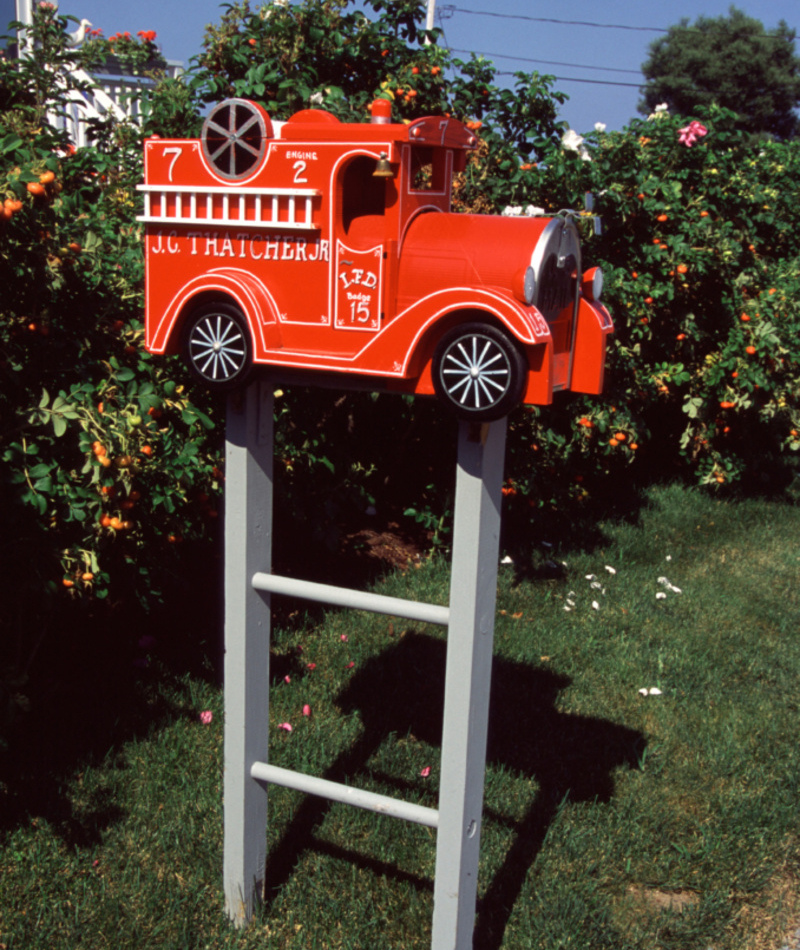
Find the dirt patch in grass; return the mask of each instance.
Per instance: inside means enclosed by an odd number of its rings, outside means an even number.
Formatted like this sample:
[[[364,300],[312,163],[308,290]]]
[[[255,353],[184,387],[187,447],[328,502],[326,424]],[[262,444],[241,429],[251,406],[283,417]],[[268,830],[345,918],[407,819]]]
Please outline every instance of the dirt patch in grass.
[[[420,564],[429,544],[428,539],[420,537],[414,538],[401,531],[397,523],[389,523],[385,529],[364,528],[346,535],[342,546],[344,555],[353,554],[359,557],[376,560],[385,566],[405,571],[411,566]]]
[[[659,927],[653,923],[654,918],[676,914],[680,915],[699,902],[700,896],[697,892],[687,889],[669,890],[653,886],[639,885],[629,885],[621,896],[615,900],[613,913],[616,922],[621,931],[631,936],[634,941],[652,934]]]
[[[699,896],[696,892],[689,890],[667,890],[655,887],[649,887],[632,885],[627,888],[626,895],[626,901],[634,908],[647,913],[667,911],[683,913],[686,908],[696,904],[699,900]]]

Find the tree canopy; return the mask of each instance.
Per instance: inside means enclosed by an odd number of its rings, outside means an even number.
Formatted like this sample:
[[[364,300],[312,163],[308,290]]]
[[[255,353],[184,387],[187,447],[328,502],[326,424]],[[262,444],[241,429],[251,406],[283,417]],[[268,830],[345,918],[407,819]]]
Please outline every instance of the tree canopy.
[[[800,59],[795,54],[795,33],[782,19],[776,29],[766,30],[762,23],[732,6],[728,15],[714,18],[699,16],[692,26],[686,17],[650,45],[650,55],[642,67],[646,82],[639,111],[645,114],[652,111],[656,104],[666,102],[672,112],[689,115],[714,103],[734,111],[738,115],[737,128],[756,133],[769,134],[783,140],[797,135],[800,121],[794,111],[800,101]]]

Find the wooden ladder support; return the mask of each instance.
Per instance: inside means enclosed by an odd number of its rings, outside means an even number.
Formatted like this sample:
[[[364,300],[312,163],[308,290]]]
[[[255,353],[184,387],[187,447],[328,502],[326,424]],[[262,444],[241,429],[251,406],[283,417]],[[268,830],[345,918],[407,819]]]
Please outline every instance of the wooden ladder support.
[[[472,947],[477,887],[492,657],[506,424],[505,419],[485,425],[459,422],[456,494],[449,606],[430,605],[282,577],[271,574],[273,426],[273,381],[262,376],[242,395],[229,398],[226,440],[225,539],[225,663],[224,888],[227,913],[238,926],[246,926],[262,893],[265,873],[268,787],[272,782],[438,829],[431,950],[467,950]],[[288,594],[447,626],[445,695],[438,809],[431,809],[273,766],[268,761],[270,601],[272,594]]]

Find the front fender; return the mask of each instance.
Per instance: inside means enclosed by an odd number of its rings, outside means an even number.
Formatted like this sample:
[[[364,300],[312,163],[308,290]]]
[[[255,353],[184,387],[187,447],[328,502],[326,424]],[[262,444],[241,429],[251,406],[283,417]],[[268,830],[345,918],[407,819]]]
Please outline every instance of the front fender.
[[[579,301],[572,358],[572,368],[570,386],[571,391],[589,394],[599,394],[603,392],[607,338],[614,330],[612,318],[604,306],[597,302],[591,302],[582,296]]]
[[[414,391],[419,394],[433,394],[431,363],[435,348],[444,333],[457,323],[485,319],[505,329],[523,348],[531,370],[525,398],[537,402],[549,402],[552,395],[552,337],[547,323],[539,312],[522,304],[510,294],[497,288],[456,287],[432,293],[410,306],[396,317],[375,342],[376,350],[372,357],[380,360],[381,366],[375,365],[375,371],[414,380]]]
[[[419,375],[443,332],[459,321],[480,319],[480,314],[486,315],[526,347],[551,343],[551,334],[546,321],[534,308],[526,307],[504,290],[493,288],[455,287],[435,292],[417,301],[396,316],[380,336],[381,350],[398,356],[394,370],[407,378]]]

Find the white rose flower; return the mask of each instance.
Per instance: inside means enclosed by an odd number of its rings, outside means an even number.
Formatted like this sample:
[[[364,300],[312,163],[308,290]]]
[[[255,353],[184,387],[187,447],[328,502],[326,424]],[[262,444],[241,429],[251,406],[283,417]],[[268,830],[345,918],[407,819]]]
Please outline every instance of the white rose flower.
[[[562,136],[562,144],[565,149],[577,152],[583,161],[587,161],[592,159],[583,144],[584,138],[572,129],[568,129]]]

